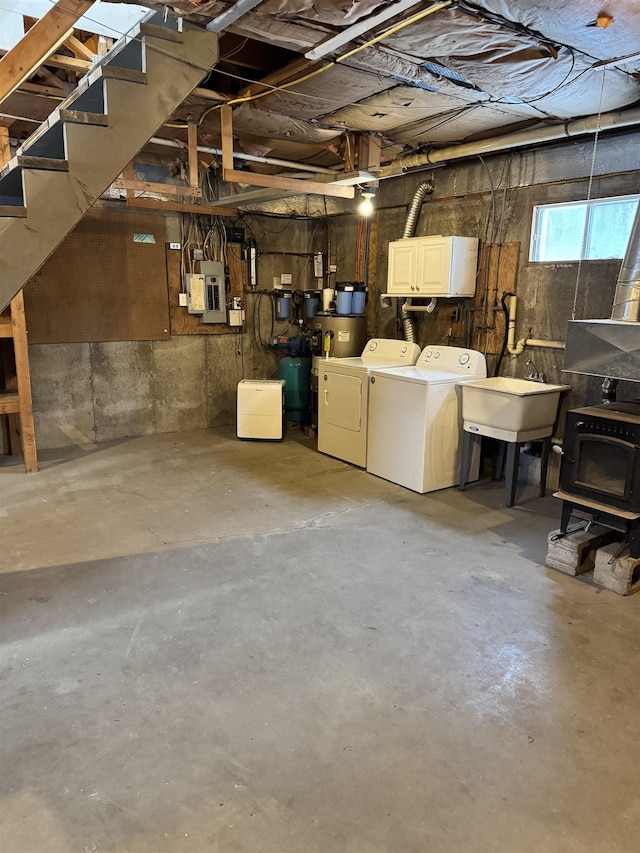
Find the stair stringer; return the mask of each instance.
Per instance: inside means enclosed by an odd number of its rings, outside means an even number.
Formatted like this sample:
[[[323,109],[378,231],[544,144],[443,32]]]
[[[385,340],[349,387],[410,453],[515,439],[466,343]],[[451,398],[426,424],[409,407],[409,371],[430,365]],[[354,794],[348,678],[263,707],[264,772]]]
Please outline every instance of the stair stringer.
[[[178,43],[144,34],[146,83],[142,83],[108,77],[100,65],[90,72],[84,86],[102,79],[108,124],[102,125],[64,121],[65,158],[69,165],[68,171],[22,167],[23,194],[26,216],[0,217],[0,310],[7,306],[12,298],[40,268],[92,205],[111,184],[216,63],[218,58],[218,41],[215,35],[193,25],[185,24]],[[51,127],[60,120],[59,109],[73,109],[74,92],[45,124]],[[28,151],[29,139],[22,148]]]

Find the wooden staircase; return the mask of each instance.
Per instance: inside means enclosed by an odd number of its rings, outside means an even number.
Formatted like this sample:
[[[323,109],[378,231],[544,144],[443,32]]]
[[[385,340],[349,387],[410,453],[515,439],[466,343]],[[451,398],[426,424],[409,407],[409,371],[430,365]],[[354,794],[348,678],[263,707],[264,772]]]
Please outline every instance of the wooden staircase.
[[[93,204],[218,61],[218,40],[216,35],[173,16],[152,12],[129,33],[116,43],[106,55],[80,82],[77,88],[28,139],[0,172],[0,312],[4,309],[42,265]],[[99,286],[100,270],[87,270],[88,285]]]

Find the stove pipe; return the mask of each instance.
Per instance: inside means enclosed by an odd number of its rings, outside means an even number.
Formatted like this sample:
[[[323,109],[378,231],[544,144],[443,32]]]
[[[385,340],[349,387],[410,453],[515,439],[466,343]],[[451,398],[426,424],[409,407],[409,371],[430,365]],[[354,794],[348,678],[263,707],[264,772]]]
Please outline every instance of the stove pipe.
[[[637,209],[627,248],[618,277],[611,316],[612,320],[631,322],[640,321],[640,202]]]

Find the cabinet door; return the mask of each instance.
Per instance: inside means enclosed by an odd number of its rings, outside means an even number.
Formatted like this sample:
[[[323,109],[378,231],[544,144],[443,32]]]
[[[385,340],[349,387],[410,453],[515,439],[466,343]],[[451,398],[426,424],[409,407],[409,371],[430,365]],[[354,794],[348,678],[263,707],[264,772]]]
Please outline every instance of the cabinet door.
[[[418,247],[418,265],[416,285],[416,293],[427,296],[444,296],[449,293],[450,287],[451,238],[429,237],[420,239]]]
[[[389,244],[388,272],[387,292],[394,293],[408,294],[414,292],[417,273],[417,241],[411,240],[396,241]]]

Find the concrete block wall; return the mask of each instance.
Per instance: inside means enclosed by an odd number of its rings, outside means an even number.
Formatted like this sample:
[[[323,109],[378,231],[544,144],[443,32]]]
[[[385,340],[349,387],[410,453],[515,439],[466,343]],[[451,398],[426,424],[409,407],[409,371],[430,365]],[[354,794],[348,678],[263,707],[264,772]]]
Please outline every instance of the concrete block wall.
[[[241,376],[241,363],[236,351],[237,336],[184,336],[162,341],[35,345],[30,347],[30,354],[37,443],[40,449],[113,440],[125,437],[189,430],[234,423],[235,417],[235,388]]]

